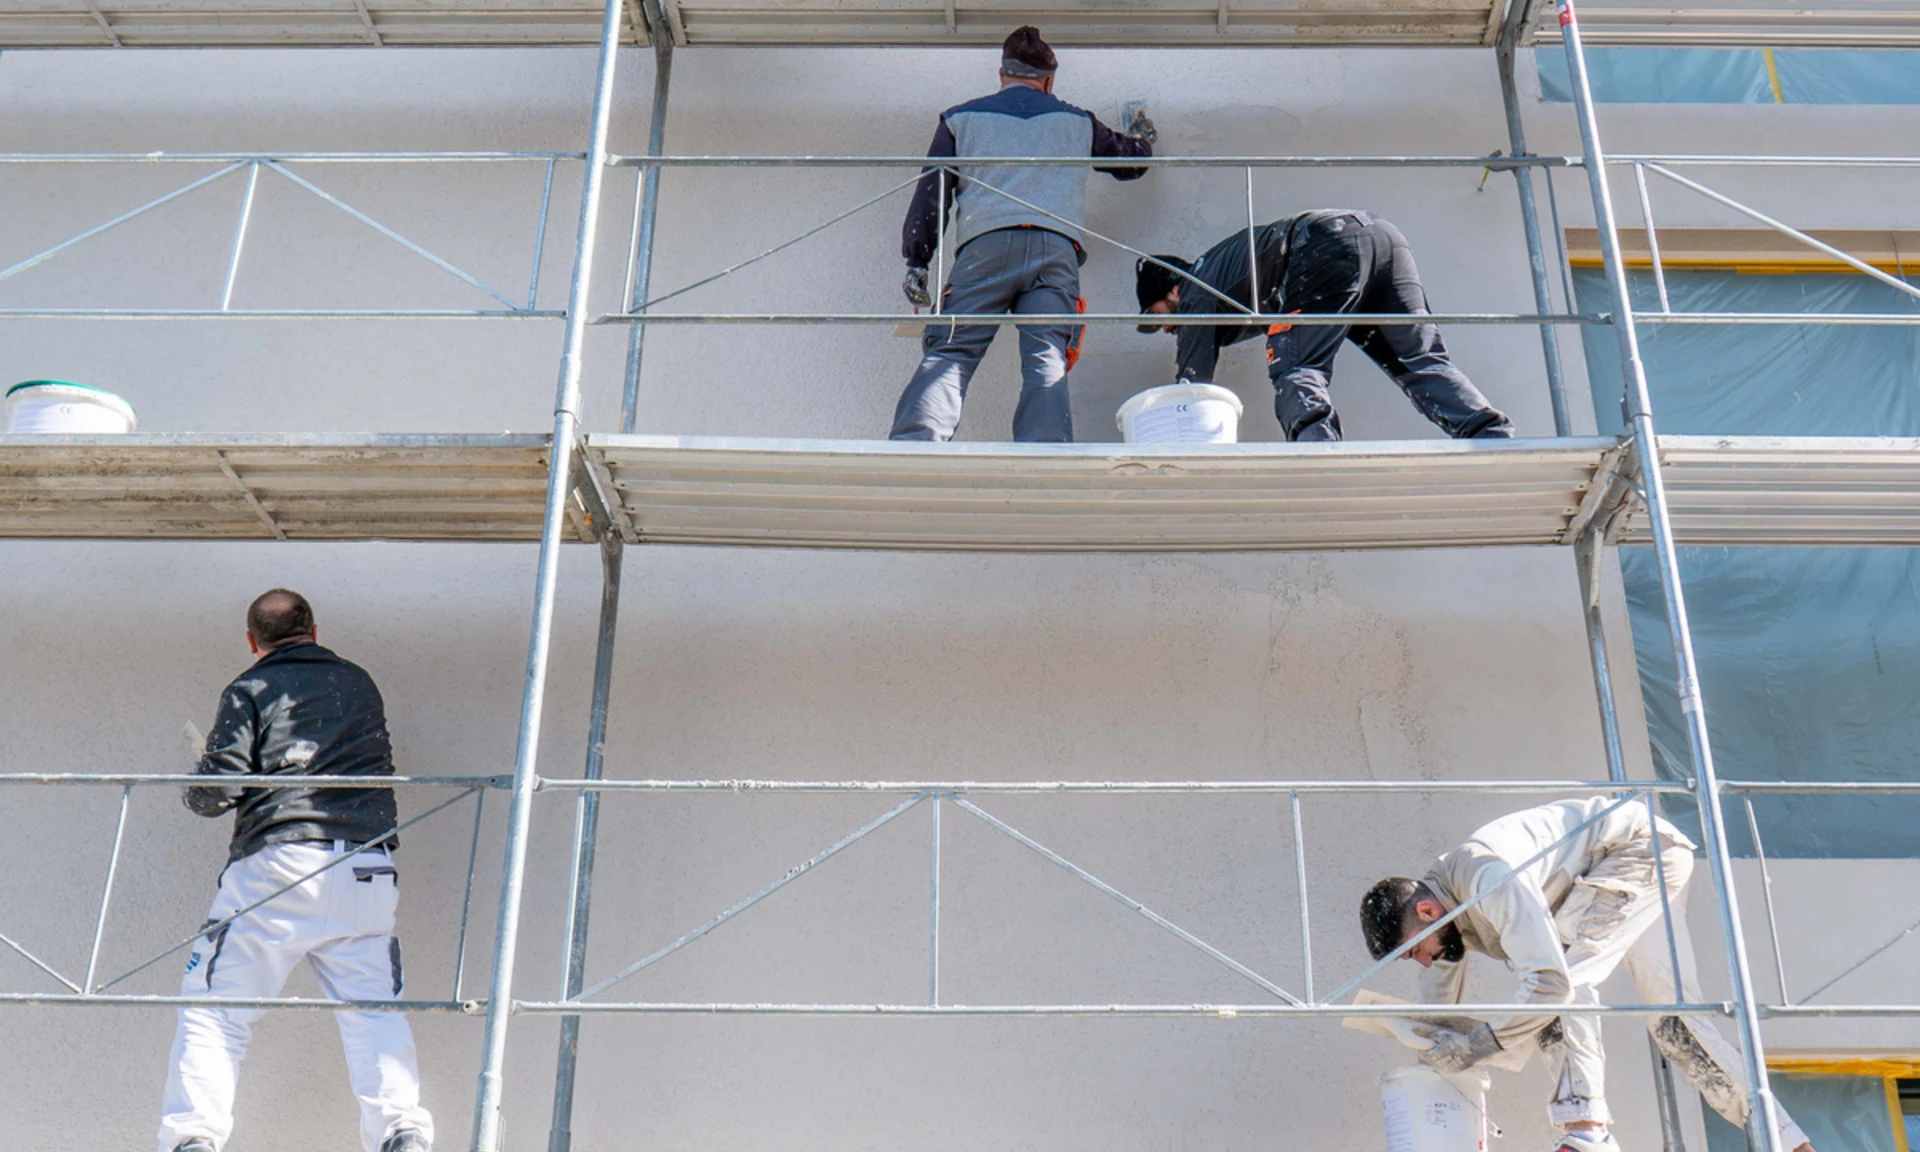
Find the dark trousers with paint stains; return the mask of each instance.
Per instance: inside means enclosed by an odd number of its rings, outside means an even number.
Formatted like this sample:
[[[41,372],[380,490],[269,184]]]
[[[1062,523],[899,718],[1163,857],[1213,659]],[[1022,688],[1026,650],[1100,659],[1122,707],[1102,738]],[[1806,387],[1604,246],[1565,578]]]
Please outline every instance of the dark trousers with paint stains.
[[[1599,986],[1623,963],[1642,1003],[1700,1003],[1697,968],[1681,907],[1694,864],[1693,845],[1662,821],[1657,861],[1653,837],[1607,855],[1577,882],[1556,913],[1576,1003],[1599,1004]],[[1740,1054],[1707,1015],[1649,1017],[1646,1022],[1660,1051],[1715,1111],[1737,1126],[1744,1126],[1753,1103]],[[1564,1016],[1542,1038],[1542,1047],[1557,1082],[1548,1115],[1555,1125],[1612,1121],[1605,1099],[1605,1068],[1599,1016]],[[1782,1108],[1777,1112],[1782,1149],[1793,1150],[1807,1139]],[[1673,907],[1671,936],[1663,922],[1663,904]],[[1668,900],[1660,899],[1662,873]]]
[[[1452,362],[1437,327],[1429,322],[1400,325],[1275,325],[1269,332],[1267,354],[1278,419],[1288,441],[1341,440],[1340,422],[1329,395],[1334,358],[1343,340],[1351,340],[1392,378],[1422,415],[1454,438],[1508,438],[1514,434],[1511,422],[1489,402]],[[1389,222],[1356,212],[1308,219],[1296,228],[1280,295],[1287,312],[1404,314],[1414,318],[1430,312],[1406,237]]]

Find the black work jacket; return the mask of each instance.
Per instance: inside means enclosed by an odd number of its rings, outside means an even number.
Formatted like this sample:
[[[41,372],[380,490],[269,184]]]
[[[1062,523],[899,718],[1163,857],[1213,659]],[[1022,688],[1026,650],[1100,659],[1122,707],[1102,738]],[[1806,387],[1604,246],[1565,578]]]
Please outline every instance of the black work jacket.
[[[1291,254],[1294,227],[1315,218],[1347,214],[1346,210],[1323,209],[1294,214],[1255,229],[1253,249],[1258,253],[1258,282],[1261,299],[1256,305],[1252,300],[1252,278],[1249,274],[1249,245],[1246,230],[1234,233],[1212,247],[1198,259],[1190,274],[1239,304],[1268,315],[1280,312],[1284,306],[1282,288]],[[1177,327],[1176,380],[1212,383],[1221,348],[1265,334],[1261,325],[1196,326]],[[1195,284],[1183,281],[1178,315],[1231,314],[1237,310]]]
[[[380,692],[366,671],[315,643],[301,640],[264,654],[226,689],[196,774],[210,776],[393,775],[390,741]],[[391,788],[244,788],[208,785],[185,789],[185,803],[197,814],[214,817],[232,809],[236,815],[229,859],[238,859],[270,845],[294,841],[342,839],[359,844],[380,837],[396,826],[396,804]]]

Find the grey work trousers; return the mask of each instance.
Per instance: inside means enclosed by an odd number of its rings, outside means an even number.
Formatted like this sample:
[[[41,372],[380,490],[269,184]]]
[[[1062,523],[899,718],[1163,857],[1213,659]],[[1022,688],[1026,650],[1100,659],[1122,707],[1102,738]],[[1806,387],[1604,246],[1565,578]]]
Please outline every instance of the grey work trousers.
[[[1682,904],[1694,864],[1693,846],[1662,822],[1659,863],[1655,863],[1653,837],[1608,854],[1577,882],[1556,913],[1576,1003],[1599,1004],[1598,987],[1623,963],[1643,1003],[1700,1002],[1702,997]],[[1650,1017],[1645,1021],[1660,1051],[1715,1111],[1737,1126],[1744,1125],[1753,1103],[1739,1052],[1704,1013]],[[1564,1126],[1580,1122],[1611,1122],[1605,1095],[1605,1063],[1600,1016],[1562,1016],[1540,1045],[1557,1084],[1548,1110],[1551,1123]],[[1808,1139],[1783,1108],[1776,1109],[1782,1149],[1794,1149]],[[1665,905],[1673,909],[1671,946],[1662,920]],[[1663,904],[1659,880],[1663,870],[1668,900]]]
[[[942,314],[1073,314],[1079,294],[1079,259],[1074,243],[1059,233],[1037,228],[1009,228],[982,234],[959,250],[942,302]],[[998,330],[996,326],[935,321],[927,325],[923,338],[923,359],[898,401],[890,439],[948,441],[957,430],[969,382]],[[1067,381],[1067,350],[1074,333],[1073,325],[1020,325],[1018,329],[1023,386],[1013,419],[1013,439],[1022,442],[1072,442],[1073,436]]]
[[[1306,326],[1275,325],[1268,333],[1269,374],[1276,392],[1275,412],[1288,441],[1341,440],[1340,421],[1329,396],[1333,361],[1343,339],[1350,339],[1391,377],[1422,414],[1452,437],[1511,438],[1514,428],[1452,362],[1437,327],[1429,322],[1404,325]],[[1308,219],[1296,227],[1280,293],[1287,311],[1310,313],[1391,313],[1419,317],[1430,311],[1406,238],[1391,223],[1358,212]]]

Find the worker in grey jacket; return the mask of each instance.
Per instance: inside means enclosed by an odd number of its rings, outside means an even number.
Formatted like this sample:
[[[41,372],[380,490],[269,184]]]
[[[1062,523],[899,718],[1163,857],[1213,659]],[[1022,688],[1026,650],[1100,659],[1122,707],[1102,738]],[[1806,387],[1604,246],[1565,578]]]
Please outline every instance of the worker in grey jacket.
[[[1141,312],[1158,316],[1285,312],[1319,314],[1366,313],[1407,315],[1407,324],[1305,325],[1140,325],[1142,332],[1161,327],[1178,334],[1177,379],[1212,383],[1219,348],[1264,334],[1276,414],[1287,441],[1342,440],[1341,422],[1329,395],[1334,357],[1344,340],[1351,340],[1393,379],[1421,414],[1454,438],[1505,438],[1514,435],[1512,423],[1486,399],[1452,361],[1438,328],[1423,318],[1430,312],[1409,244],[1394,224],[1357,209],[1320,209],[1285,217],[1254,230],[1231,233],[1191,263],[1177,256],[1162,255],[1136,262],[1137,296]]]
[[[1079,222],[1085,217],[1087,168],[1063,166],[967,166],[967,157],[1149,157],[1155,130],[1143,113],[1118,134],[1087,112],[1050,95],[1058,60],[1034,27],[1021,27],[1003,44],[999,91],[944,111],[928,154],[931,161],[959,160],[924,171],[903,226],[902,251],[908,265],[903,291],[916,308],[932,305],[928,277],[949,207],[957,203],[954,265],[941,299],[941,314],[1072,314],[1079,310],[1079,266],[1085,259]],[[922,361],[899,400],[890,435],[895,440],[950,440],[957,428],[967,387],[998,327],[937,322],[924,329]],[[1054,323],[1018,327],[1023,384],[1012,427],[1017,442],[1071,442],[1073,437],[1066,377],[1076,355],[1080,326]],[[1142,167],[1098,169],[1122,181],[1145,175]]]
[[[1459,1072],[1530,1044],[1541,1047],[1557,1084],[1548,1108],[1551,1122],[1566,1131],[1558,1152],[1613,1152],[1599,1017],[1554,1014],[1557,1005],[1599,1004],[1598,987],[1623,963],[1643,1003],[1699,1003],[1702,999],[1685,920],[1679,913],[1694,863],[1694,844],[1666,820],[1651,818],[1644,803],[1594,797],[1539,806],[1495,820],[1438,859],[1421,880],[1399,877],[1382,880],[1363,897],[1360,921],[1369,951],[1378,960],[1401,950],[1423,968],[1420,989],[1422,1003],[1461,1003],[1466,989],[1468,951],[1502,961],[1521,978],[1516,1002],[1541,1005],[1540,1013],[1509,1016],[1462,1031],[1442,1031],[1421,1061],[1443,1072]],[[1743,1127],[1754,1102],[1736,1051],[1705,1014],[1650,1016],[1646,1022],[1660,1051],[1724,1118]],[[1784,1110],[1776,1108],[1782,1148],[1812,1152],[1806,1136]],[[1408,941],[1464,904],[1476,901],[1455,919],[1409,949]],[[1671,938],[1661,925],[1663,906],[1672,907]]]

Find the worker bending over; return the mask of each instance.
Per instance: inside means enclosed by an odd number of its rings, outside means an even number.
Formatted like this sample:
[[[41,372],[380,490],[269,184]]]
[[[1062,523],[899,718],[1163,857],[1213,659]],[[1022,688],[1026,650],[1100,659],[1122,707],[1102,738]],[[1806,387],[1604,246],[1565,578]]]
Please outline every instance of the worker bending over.
[[[268,998],[277,996],[296,963],[305,957],[327,998],[363,1001],[397,1001],[403,990],[400,944],[393,934],[398,891],[392,838],[368,848],[396,827],[396,804],[391,788],[244,788],[211,784],[185,789],[186,806],[201,816],[236,813],[230,850],[203,936],[196,940],[182,982],[182,997]],[[209,777],[389,776],[394,773],[382,697],[367,672],[318,645],[311,606],[296,592],[276,588],[255,599],[247,614],[247,641],[257,661],[226,689],[196,772]],[[220,1152],[231,1134],[238,1072],[261,1009],[207,1006],[180,1009],[159,1130],[159,1152]],[[414,1040],[404,1015],[389,1011],[336,1012],[353,1094],[359,1099],[365,1152],[429,1152],[432,1118],[421,1106]],[[310,877],[339,854],[352,858]],[[234,914],[271,895],[260,908]]]
[[[1407,240],[1393,224],[1360,211],[1328,209],[1299,213],[1254,230],[1230,234],[1191,264],[1178,256],[1162,255],[1136,262],[1138,304],[1144,314],[1187,316],[1234,313],[1237,305],[1259,313],[1364,313],[1424,316],[1430,312]],[[1276,392],[1275,411],[1287,441],[1342,440],[1340,420],[1329,397],[1333,361],[1342,339],[1350,339],[1396,381],[1420,413],[1454,438],[1513,436],[1513,426],[1451,361],[1436,325],[1420,322],[1407,324],[1305,325],[1276,324],[1266,328],[1268,372]],[[1220,348],[1258,336],[1259,326],[1143,325],[1140,330],[1177,332],[1177,380],[1212,382]],[[1250,276],[1250,246],[1257,255]]]
[[[1442,855],[1421,880],[1394,877],[1379,882],[1362,898],[1361,928],[1374,959],[1391,956],[1424,929],[1468,901],[1480,901],[1404,954],[1422,966],[1420,997],[1424,1003],[1460,1003],[1465,992],[1469,950],[1504,961],[1521,979],[1517,1001],[1549,1008],[1542,1014],[1513,1016],[1463,1032],[1444,1031],[1420,1060],[1442,1072],[1461,1072],[1505,1050],[1536,1043],[1545,1055],[1556,1084],[1548,1109],[1551,1122],[1565,1131],[1559,1152],[1599,1152],[1618,1148],[1610,1134],[1600,1019],[1593,1015],[1554,1015],[1552,1006],[1599,1003],[1598,988],[1622,961],[1644,1004],[1701,1002],[1691,944],[1680,908],[1694,864],[1694,844],[1664,819],[1651,820],[1645,804],[1598,797],[1554,803],[1508,815],[1477,830],[1465,843]],[[1646,1022],[1660,1051],[1723,1117],[1742,1127],[1754,1102],[1737,1051],[1703,1014],[1649,1017]],[[1806,1136],[1781,1108],[1776,1111],[1782,1149],[1812,1152]],[[1673,936],[1661,927],[1663,873]]]
[[[916,308],[932,305],[927,279],[950,203],[959,205],[954,227],[955,260],[941,302],[941,314],[1075,314],[1079,300],[1079,266],[1085,259],[1078,223],[1085,217],[1088,168],[1076,166],[1013,167],[967,166],[967,157],[1150,157],[1156,130],[1142,113],[1121,133],[1114,132],[1091,114],[1051,95],[1057,59],[1036,28],[1020,27],[1004,41],[998,92],[944,111],[928,153],[930,160],[960,159],[958,167],[927,168],[918,184],[903,227],[902,251],[908,265],[903,291]],[[923,335],[923,359],[899,399],[890,437],[897,440],[950,440],[958,427],[967,386],[998,329],[994,325],[928,324]],[[1018,326],[1023,386],[1013,420],[1014,439],[1025,442],[1072,442],[1073,432],[1066,377],[1076,352],[1079,326],[1063,323]],[[1138,179],[1145,167],[1099,168],[1120,181]]]

